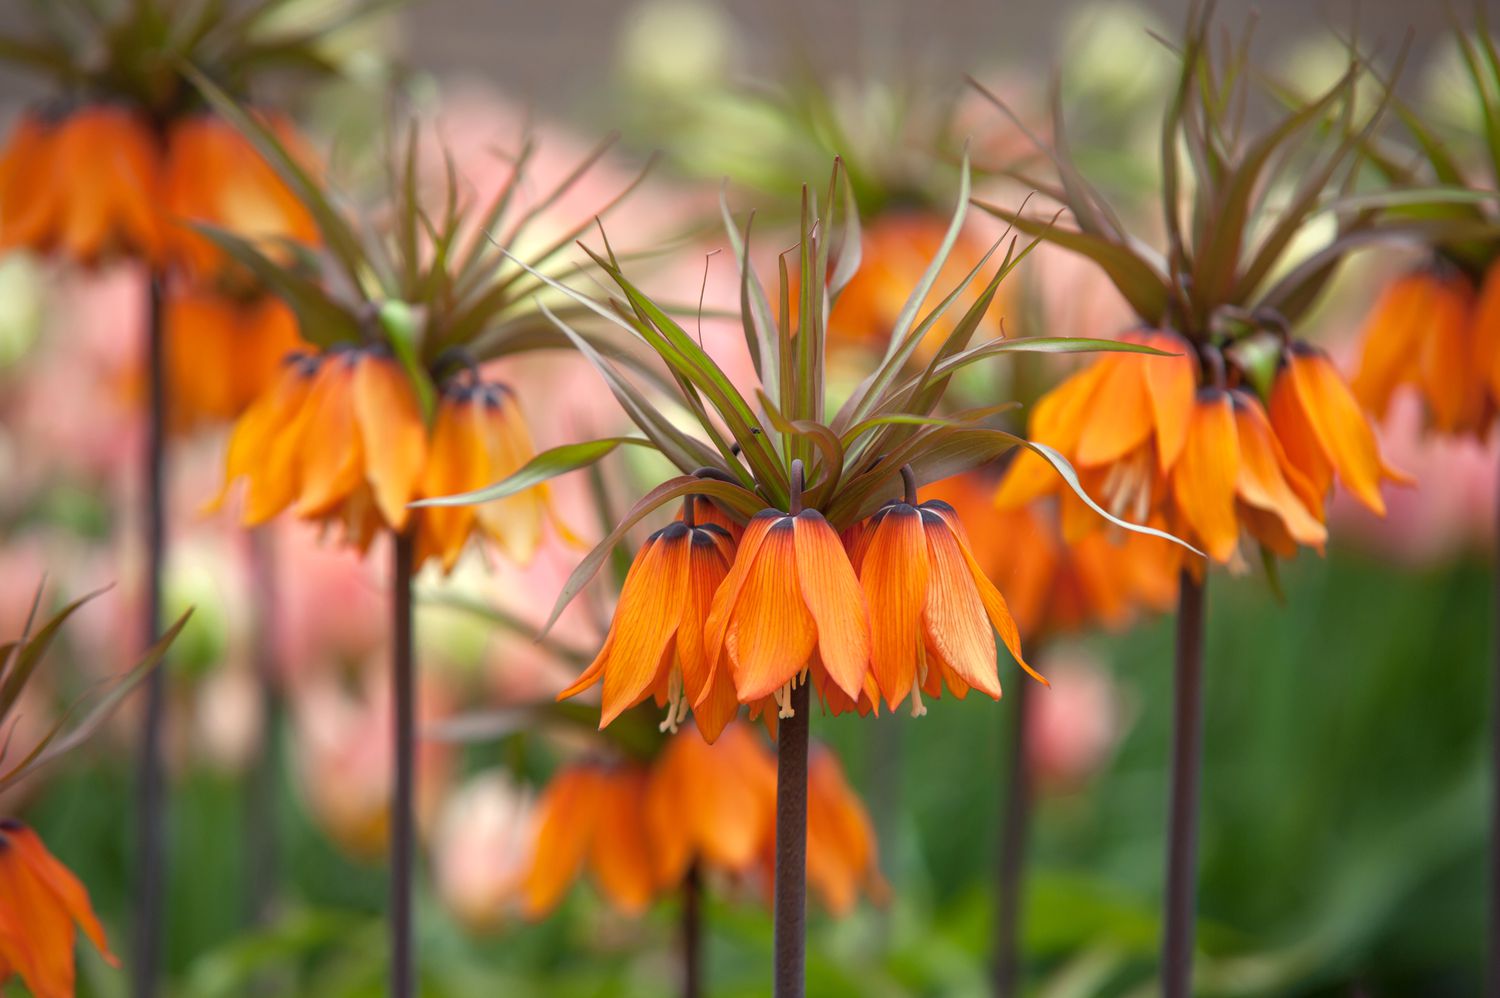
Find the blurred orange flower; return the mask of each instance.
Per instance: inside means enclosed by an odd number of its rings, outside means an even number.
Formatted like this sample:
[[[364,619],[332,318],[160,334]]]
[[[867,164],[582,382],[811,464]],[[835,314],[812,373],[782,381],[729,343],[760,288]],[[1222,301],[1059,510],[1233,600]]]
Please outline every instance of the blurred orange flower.
[[[318,231],[305,207],[239,129],[212,115],[193,115],[174,122],[168,135],[165,171],[165,212],[172,225],[168,234],[170,253],[198,281],[223,276],[228,260],[219,247],[184,222],[205,223],[253,241],[275,258],[274,241],[290,240],[309,245],[319,242]],[[312,161],[288,122],[280,116],[260,116],[262,121],[293,154],[305,162]]]
[[[1500,400],[1500,264],[1491,263],[1477,296],[1473,280],[1457,268],[1428,267],[1399,277],[1384,289],[1367,319],[1362,335],[1363,348],[1353,390],[1361,403],[1383,420],[1396,389],[1411,385],[1423,399],[1433,427],[1441,433],[1486,436]]]
[[[272,295],[232,296],[196,287],[170,290],[164,306],[164,328],[171,386],[169,415],[174,431],[185,432],[203,424],[224,422],[237,418],[277,377],[283,358],[301,343],[294,313],[278,298]]]
[[[479,488],[506,477],[534,456],[531,439],[510,389],[474,376],[451,379],[441,392],[430,436],[409,378],[394,358],[378,348],[342,348],[320,355],[295,354],[287,357],[277,378],[235,424],[226,456],[224,488],[211,507],[222,505],[237,480],[247,480],[242,519],[247,526],[262,523],[291,506],[299,518],[343,524],[346,540],[363,553],[380,530],[415,530],[417,567],[434,558],[451,571],[471,537],[482,534],[497,543],[513,561],[528,562],[540,541],[542,521],[550,509],[544,485],[480,506],[406,508],[411,501]]]
[[[18,974],[37,998],[71,998],[75,991],[74,926],[79,926],[112,966],[118,966],[118,961],[110,951],[103,931],[83,886],[64,865],[51,855],[35,832],[14,820],[0,821],[0,983]]]
[[[748,725],[733,724],[712,744],[687,729],[670,736],[650,763],[589,760],[568,765],[555,774],[540,797],[534,816],[530,866],[521,882],[522,909],[528,918],[541,918],[554,909],[570,886],[587,868],[605,900],[616,910],[637,915],[656,899],[679,890],[693,869],[739,882],[752,877],[768,888],[774,861],[776,764],[769,747]],[[878,900],[887,890],[876,867],[876,846],[872,823],[833,754],[818,745],[809,758],[808,879],[832,914],[847,914],[861,889]]]
[[[1336,475],[1371,510],[1384,512],[1379,488],[1383,481],[1409,481],[1382,463],[1372,430],[1345,381],[1320,350],[1299,342],[1286,346],[1270,392],[1269,408],[1245,385],[1229,388],[1200,386],[1194,348],[1175,334],[1152,332],[1125,337],[1181,356],[1111,355],[1094,362],[1045,395],[1033,412],[1028,436],[1057,449],[1073,463],[1086,490],[1117,515],[1148,524],[1158,524],[1198,546],[1215,562],[1239,564],[1242,532],[1275,554],[1289,558],[1302,545],[1321,550],[1326,538],[1324,501]],[[1045,459],[1029,451],[1020,454],[998,489],[995,502],[1001,510],[1015,510],[1043,496],[1057,495],[1065,538],[1074,543],[1103,525],[1064,487]]]
[[[158,140],[143,117],[121,107],[88,104],[55,121],[35,114],[24,114],[0,157],[0,249],[25,248],[44,253],[56,252],[86,266],[115,255],[134,255],[157,264],[163,260],[167,233],[159,212],[163,190],[163,170]]]

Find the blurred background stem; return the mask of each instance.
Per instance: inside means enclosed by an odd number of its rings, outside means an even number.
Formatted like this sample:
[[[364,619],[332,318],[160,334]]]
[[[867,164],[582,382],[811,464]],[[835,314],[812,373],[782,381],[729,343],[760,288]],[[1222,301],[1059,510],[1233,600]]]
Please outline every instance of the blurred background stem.
[[[1010,724],[1010,741],[1006,761],[1007,774],[1002,804],[998,867],[994,993],[999,998],[1011,998],[1018,993],[1020,970],[1019,943],[1025,853],[1031,806],[1031,791],[1025,756],[1028,693],[1030,682],[1023,676],[1018,679],[1010,698],[1013,708]]]
[[[810,676],[790,691],[793,716],[780,719],[778,732],[774,908],[775,998],[801,998],[805,991],[806,835],[807,831],[809,694]]]
[[[132,993],[138,998],[155,995],[162,947],[165,842],[162,743],[166,665],[153,670],[147,679],[137,774],[137,858]],[[160,633],[163,564],[165,552],[164,517],[166,385],[163,326],[163,290],[160,275],[152,274],[149,280],[147,320],[143,356],[146,380],[147,404],[142,525],[146,564],[142,601],[141,648],[151,647]]]
[[[412,581],[414,550],[410,533],[393,534],[392,623],[392,688],[394,776],[390,820],[390,994],[395,998],[410,998],[414,993],[412,894],[414,874],[414,732],[415,702]]]
[[[1187,998],[1191,993],[1195,921],[1198,820],[1202,757],[1202,666],[1205,623],[1205,585],[1185,569],[1180,574],[1178,611],[1176,622],[1176,648],[1165,910],[1162,956],[1163,995],[1167,998]]]
[[[702,879],[700,870],[696,862],[689,866],[683,885],[682,908],[682,968],[683,974],[682,993],[685,998],[701,998],[702,992]]]

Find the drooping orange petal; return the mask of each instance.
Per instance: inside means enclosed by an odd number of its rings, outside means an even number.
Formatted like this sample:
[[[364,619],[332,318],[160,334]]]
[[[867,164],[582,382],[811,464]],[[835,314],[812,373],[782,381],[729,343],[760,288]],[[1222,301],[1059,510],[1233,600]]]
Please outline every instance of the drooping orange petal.
[[[936,650],[944,663],[969,686],[976,688],[995,699],[1000,699],[1001,689],[996,668],[996,647],[990,623],[957,539],[938,515],[924,512],[923,519],[929,570],[926,604],[921,614],[926,639]]]
[[[23,113],[0,158],[0,204],[5,207],[0,213],[0,249],[23,247],[41,250],[47,249],[53,232],[57,229],[65,193],[59,181],[55,152],[55,130],[33,114]]]
[[[1286,461],[1259,401],[1242,392],[1233,392],[1232,400],[1239,452],[1239,467],[1236,488],[1239,498],[1250,505],[1273,514],[1280,519],[1289,535],[1301,544],[1319,547],[1327,540],[1326,528],[1305,506],[1281,472]]]
[[[1192,528],[1209,556],[1220,563],[1227,562],[1237,547],[1239,528],[1234,503],[1240,463],[1237,433],[1228,394],[1219,389],[1204,389],[1199,393],[1189,425],[1188,437],[1179,461],[1172,474],[1173,493],[1179,513]]]
[[[785,516],[780,511],[768,509],[756,514],[747,525],[736,550],[729,574],[716,592],[705,628],[705,650],[712,671],[718,669],[725,638],[733,611],[737,605],[750,574],[751,568],[772,525]]]
[[[535,814],[531,861],[522,884],[523,911],[528,918],[538,919],[553,909],[578,875],[598,828],[602,808],[603,776],[595,767],[583,766],[564,770],[555,775],[538,802]]]
[[[1137,359],[1144,369],[1156,437],[1159,471],[1167,473],[1178,458],[1185,443],[1196,387],[1195,365],[1191,346],[1176,334],[1156,332],[1142,337],[1144,343],[1157,349],[1181,355],[1169,357],[1144,357]]]
[[[1384,515],[1385,505],[1379,490],[1382,477],[1392,477],[1382,461],[1372,428],[1345,381],[1325,355],[1311,348],[1297,349],[1282,376],[1289,377],[1297,399],[1322,451],[1352,495],[1378,515]]]
[[[713,743],[740,707],[728,670],[721,670],[716,677],[707,653],[704,630],[715,594],[729,573],[729,565],[718,539],[723,536],[718,528],[701,526],[692,532],[692,541],[681,621],[677,632],[676,651],[682,674],[684,695],[693,708],[696,722],[704,740]]]
[[[690,547],[689,528],[676,522],[661,530],[655,543],[638,558],[627,575],[611,629],[614,639],[604,671],[600,729],[604,728],[624,711],[644,699],[671,660],[667,656],[683,612],[683,593],[687,584]]]
[[[1422,334],[1429,296],[1428,289],[1433,276],[1425,272],[1417,272],[1400,277],[1387,286],[1377,299],[1362,333],[1363,348],[1358,370],[1351,386],[1362,404],[1377,415],[1383,417],[1396,386],[1412,379],[1421,349]]]
[[[1441,431],[1451,433],[1477,426],[1483,406],[1482,380],[1475,366],[1474,345],[1471,340],[1472,288],[1467,276],[1455,275],[1448,278],[1433,278],[1427,294],[1427,306],[1422,315],[1421,348],[1417,358],[1421,383],[1434,425]]]
[[[487,464],[484,442],[478,431],[471,398],[448,392],[439,402],[428,448],[428,458],[422,477],[420,491],[424,499],[470,491],[490,483],[483,480]],[[432,543],[446,570],[450,570],[457,561],[475,522],[475,511],[473,506],[436,506],[422,508],[421,515],[424,527],[430,534]]]
[[[502,480],[515,472],[534,456],[534,449],[528,429],[512,392],[497,385],[486,386],[482,402],[476,401],[475,416],[479,421],[478,429],[488,461],[483,477],[487,483]],[[478,522],[512,561],[519,565],[529,564],[541,542],[542,525],[548,511],[546,485],[538,485],[511,496],[478,505],[475,509]]]
[[[1153,427],[1153,412],[1145,378],[1144,361],[1140,358],[1125,356],[1109,356],[1097,363],[1107,369],[1094,393],[1074,455],[1077,464],[1082,467],[1096,466],[1117,460],[1143,444],[1150,438]]]
[[[0,922],[0,948],[9,963],[16,966],[37,998],[71,998],[74,992],[74,923],[63,903],[34,871],[24,857],[6,840],[0,847],[0,904],[4,917]]]
[[[300,468],[300,492],[296,510],[302,517],[319,517],[328,513],[363,481],[364,453],[355,417],[353,385],[357,356],[351,354],[325,359],[304,409],[306,427],[301,441]]]
[[[921,640],[921,617],[929,585],[927,553],[919,512],[912,506],[901,504],[883,509],[872,530],[869,544],[862,561],[860,579],[870,609],[871,667],[888,706],[893,709],[905,699],[916,676]]]
[[[627,914],[639,914],[648,907],[655,893],[656,873],[649,850],[643,806],[646,788],[646,773],[635,767],[622,767],[604,775],[600,798],[600,829],[591,842],[590,860],[595,879],[601,891],[614,907]]]
[[[365,459],[365,475],[372,489],[377,506],[386,523],[396,532],[404,529],[408,515],[407,505],[413,498],[427,459],[427,431],[415,393],[405,373],[395,361],[387,357],[365,356],[359,361],[354,374],[354,407]]]
[[[73,873],[50,853],[34,831],[14,821],[0,822],[0,832],[18,849],[21,856],[51,892],[111,966],[119,966],[119,959],[110,951],[103,928],[92,907],[86,889]]]
[[[291,449],[296,443],[285,438],[297,435],[301,414],[312,388],[315,369],[308,358],[295,357],[287,359],[276,381],[237,421],[231,433],[226,456],[224,488],[208,508],[213,511],[221,506],[234,482],[241,478],[249,480],[242,519],[246,525],[259,525],[279,513],[296,498],[297,478]]]
[[[866,598],[838,536],[817,510],[805,510],[793,517],[796,563],[801,595],[817,628],[819,657],[833,682],[851,698],[858,698],[870,661],[869,619]]]
[[[750,568],[725,641],[733,665],[735,688],[742,704],[771,695],[802,670],[816,645],[817,636],[814,621],[803,601],[797,575],[793,518],[782,516],[770,526]],[[741,551],[750,543],[748,531]]]

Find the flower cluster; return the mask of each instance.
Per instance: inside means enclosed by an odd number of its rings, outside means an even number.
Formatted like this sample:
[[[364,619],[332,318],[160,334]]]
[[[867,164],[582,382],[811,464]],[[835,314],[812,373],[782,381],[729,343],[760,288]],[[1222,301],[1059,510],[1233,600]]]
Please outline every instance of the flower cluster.
[[[531,860],[520,887],[522,912],[537,919],[552,911],[586,867],[604,898],[616,909],[634,915],[646,909],[654,900],[677,890],[692,874],[721,877],[732,883],[769,884],[774,854],[776,767],[772,755],[747,726],[735,724],[711,745],[685,729],[670,738],[650,763],[587,761],[568,765],[553,776],[537,802]],[[877,869],[874,830],[865,809],[849,787],[835,755],[817,748],[809,759],[808,878],[828,910],[838,916],[851,910],[861,889],[878,900],[886,890]]]

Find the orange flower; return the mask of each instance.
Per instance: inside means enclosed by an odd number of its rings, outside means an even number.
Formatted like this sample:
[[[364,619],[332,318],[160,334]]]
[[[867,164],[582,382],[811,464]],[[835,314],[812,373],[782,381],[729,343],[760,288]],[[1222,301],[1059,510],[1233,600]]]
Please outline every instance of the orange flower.
[[[1195,387],[1198,374],[1189,358],[1118,355],[1099,361],[1068,379],[1038,403],[1031,420],[1031,437],[1059,450],[1074,463],[1084,488],[1114,513],[1141,523],[1160,525],[1203,549],[1217,563],[1239,563],[1239,537],[1245,532],[1270,551],[1288,558],[1302,545],[1321,550],[1326,538],[1324,503],[1336,470],[1342,483],[1378,514],[1385,510],[1378,489],[1383,480],[1406,481],[1381,462],[1372,430],[1343,379],[1320,350],[1295,342],[1286,348],[1287,360],[1273,385],[1269,409],[1246,388]],[[1016,509],[1044,495],[1058,494],[1063,533],[1071,544],[1101,529],[1102,521],[1059,485],[1046,460],[1026,451],[1013,464],[995,497],[1000,509]],[[1152,334],[1137,341],[1190,354],[1192,348],[1171,334]]]
[[[137,115],[123,108],[96,105],[83,107],[54,122],[31,115],[23,116],[0,161],[0,249],[23,247],[42,252],[56,252],[85,265],[117,253],[133,254],[160,263],[166,238],[159,214],[162,190],[162,159],[150,127]]]
[[[198,289],[170,291],[165,304],[164,323],[171,387],[169,413],[174,430],[184,433],[202,424],[233,420],[243,413],[278,376],[283,358],[301,343],[294,314],[279,298],[267,294],[241,299]]]
[[[1495,399],[1500,397],[1500,342],[1500,280],[1493,265],[1477,308],[1473,283],[1462,271],[1427,269],[1401,276],[1383,291],[1366,323],[1363,335],[1364,346],[1353,389],[1361,404],[1383,419],[1394,391],[1405,384],[1415,387],[1425,402],[1434,427],[1443,433],[1486,433],[1496,413]]]
[[[912,693],[914,717],[926,713],[920,694],[939,697],[944,685],[961,699],[973,687],[997,700],[1002,695],[996,667],[995,631],[1021,667],[1040,680],[1023,660],[1018,631],[1003,598],[977,564],[953,507],[937,499],[917,505],[893,500],[877,512],[858,536],[852,555],[870,610],[872,672],[889,708],[894,709]]]
[[[532,441],[513,392],[505,385],[475,380],[468,384],[450,380],[438,404],[425,471],[421,478],[420,497],[432,498],[481,488],[511,475],[535,455]],[[497,544],[514,563],[529,564],[541,541],[542,526],[550,508],[546,486],[538,486],[505,498],[473,506],[425,507],[420,514],[417,537],[417,564],[431,556],[440,558],[445,570],[451,570],[472,534],[482,534]]]
[[[85,888],[64,865],[49,853],[36,833],[15,820],[0,821],[0,984],[12,975],[19,975],[36,998],[70,998],[74,993],[74,925],[79,926],[112,966],[119,964],[106,943],[104,932],[90,904]]]
[[[273,386],[246,411],[231,436],[226,463],[226,489],[242,476],[249,481],[243,518],[246,525],[257,525],[291,506],[302,519],[343,521],[353,543],[364,549],[382,523],[395,531],[404,528],[427,456],[427,439],[415,393],[399,364],[387,354],[368,349],[344,349],[320,356],[291,355]]]
[[[167,139],[165,212],[174,223],[169,233],[171,253],[191,274],[200,279],[218,275],[227,263],[223,252],[212,241],[192,230],[184,221],[207,223],[263,245],[283,238],[311,245],[318,241],[318,231],[306,209],[244,135],[222,119],[208,115],[196,115],[175,121]],[[267,126],[293,154],[309,161],[286,120],[273,116]]]
[[[669,740],[653,764],[645,802],[648,828],[659,884],[678,885],[694,865],[742,876],[755,866],[767,842],[774,841],[776,765],[773,758],[749,726],[734,723],[712,744],[686,730]]]
[[[1414,484],[1410,478],[1384,464],[1371,426],[1347,384],[1324,353],[1306,344],[1294,344],[1289,350],[1272,388],[1269,407],[1272,425],[1292,465],[1305,477],[1318,501],[1330,491],[1335,476],[1361,503],[1380,516],[1386,512],[1379,486],[1387,480],[1406,485]]]
[[[522,883],[522,909],[527,918],[539,919],[554,909],[574,879],[587,864],[600,891],[615,908],[634,915],[644,911],[659,891],[646,828],[644,804],[648,775],[640,765],[584,763],[565,769],[552,778],[537,805],[531,866]]]
[[[826,908],[835,916],[843,916],[852,910],[861,887],[878,902],[884,898],[888,889],[879,871],[873,824],[862,803],[847,783],[843,770],[834,754],[821,746],[814,746],[809,756],[808,785],[807,844],[808,880]]]
[[[722,681],[710,690],[711,669],[705,643],[705,624],[715,592],[729,573],[734,557],[734,543],[721,527],[675,522],[651,535],[637,554],[628,573],[602,650],[578,680],[557,696],[561,700],[578,694],[603,680],[601,730],[626,710],[653,695],[668,711],[662,730],[676,730],[692,704],[704,737],[713,742],[739,708],[732,688]]]
[[[500,385],[473,379],[450,381],[441,393],[430,438],[413,387],[401,366],[381,348],[339,348],[317,357],[298,353],[287,358],[274,382],[243,414],[230,437],[224,489],[215,505],[223,501],[233,483],[243,477],[248,483],[242,518],[247,526],[263,522],[290,507],[300,518],[343,523],[348,541],[363,552],[380,530],[415,530],[417,567],[434,557],[450,571],[470,538],[479,533],[492,539],[516,562],[528,562],[540,541],[542,518],[549,508],[545,486],[477,506],[406,508],[412,500],[477,489],[510,475],[533,456],[531,441],[511,391]]]
[[[1094,531],[1072,543],[1065,543],[1053,512],[1035,502],[1011,511],[992,509],[993,486],[983,477],[973,473],[950,478],[923,488],[922,497],[943,499],[955,508],[967,528],[972,550],[981,569],[1005,595],[1017,628],[1031,639],[1078,631],[1097,624],[1113,629],[1127,625],[1137,607],[1162,612],[1176,603],[1180,549],[1166,541],[1126,532]]]
[[[1162,499],[1164,477],[1183,452],[1197,378],[1193,347],[1175,333],[1147,331],[1120,338],[1177,355],[1169,357],[1108,353],[1045,394],[1031,414],[1028,437],[1061,451],[1074,465],[1086,490],[1116,515],[1143,523]],[[1014,510],[1042,496],[1059,495],[1064,533],[1071,542],[1099,528],[1101,521],[1070,493],[1047,461],[1029,451],[1022,451],[1011,466],[995,497],[997,507]]]
[[[706,648],[712,671],[700,699],[706,698],[721,670],[730,670],[740,703],[752,703],[774,695],[783,716],[790,716],[789,691],[792,684],[806,680],[809,671],[820,689],[827,679],[847,697],[857,701],[865,685],[869,660],[869,617],[864,596],[839,536],[818,511],[807,509],[793,515],[766,509],[752,518],[737,549],[732,568],[714,596],[706,627]]]

